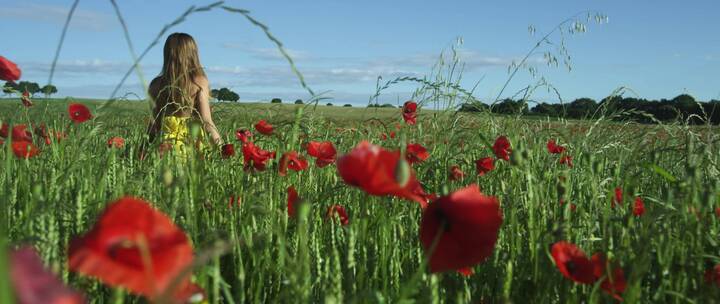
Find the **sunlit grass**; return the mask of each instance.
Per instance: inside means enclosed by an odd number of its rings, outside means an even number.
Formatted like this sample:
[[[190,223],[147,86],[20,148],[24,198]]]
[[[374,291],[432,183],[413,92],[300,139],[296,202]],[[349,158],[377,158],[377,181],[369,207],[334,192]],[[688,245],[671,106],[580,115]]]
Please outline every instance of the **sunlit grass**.
[[[598,287],[576,285],[560,276],[548,255],[549,245],[562,239],[576,243],[587,252],[603,251],[621,264],[630,283],[624,297],[631,302],[678,301],[680,296],[703,302],[719,295],[715,288],[702,280],[708,264],[718,263],[717,246],[718,221],[713,212],[718,203],[718,139],[716,133],[676,126],[650,126],[601,122],[553,122],[493,117],[485,114],[456,116],[451,112],[421,113],[417,127],[402,126],[397,138],[381,141],[380,135],[402,123],[398,109],[338,109],[313,111],[309,105],[300,119],[298,133],[292,133],[295,105],[215,105],[220,129],[229,141],[235,128],[249,128],[261,117],[276,125],[276,136],[255,135],[255,143],[266,149],[284,153],[287,142],[297,142],[291,149],[301,151],[300,143],[309,140],[332,140],[342,155],[364,138],[392,149],[400,147],[403,140],[423,143],[432,154],[429,160],[414,167],[428,192],[445,193],[476,182],[485,193],[499,197],[505,219],[494,254],[468,278],[452,273],[436,275],[423,274],[414,284],[408,283],[422,264],[423,255],[418,241],[419,205],[408,201],[367,196],[360,190],[343,185],[334,166],[278,176],[276,164],[264,172],[244,172],[241,157],[221,159],[218,152],[200,160],[192,159],[185,163],[152,155],[142,163],[135,157],[146,127],[145,103],[117,102],[106,116],[77,126],[68,119],[61,101],[47,104],[39,102],[25,114],[20,103],[4,104],[2,118],[17,123],[44,123],[51,129],[66,130],[69,138],[45,147],[38,157],[22,161],[3,148],[0,181],[4,227],[12,244],[33,243],[53,269],[60,270],[71,285],[86,292],[91,299],[124,297],[90,280],[67,274],[65,263],[68,239],[89,229],[105,204],[125,194],[143,197],[170,216],[188,233],[198,253],[222,243],[229,245],[229,251],[195,271],[195,280],[208,291],[211,302],[395,302],[407,297],[423,302],[532,301],[541,302],[611,301]],[[475,176],[474,160],[493,154],[488,146],[497,135],[508,135],[514,150],[511,162],[499,162],[496,170],[483,177]],[[307,218],[296,220],[287,218],[285,189],[292,184],[309,204]],[[545,142],[556,137],[574,157],[574,168],[567,168],[545,150]],[[342,203],[348,210],[352,222],[346,228],[323,218],[328,206]],[[645,197],[647,213],[638,219],[630,211],[634,195]],[[626,190],[625,204],[614,210],[609,205],[616,185]],[[457,163],[468,176],[461,182],[448,181],[448,168]],[[105,142],[112,136],[123,136],[127,142],[125,150],[108,149]],[[577,206],[576,212],[558,203],[561,197]],[[232,195],[242,197],[240,206],[227,206]]]

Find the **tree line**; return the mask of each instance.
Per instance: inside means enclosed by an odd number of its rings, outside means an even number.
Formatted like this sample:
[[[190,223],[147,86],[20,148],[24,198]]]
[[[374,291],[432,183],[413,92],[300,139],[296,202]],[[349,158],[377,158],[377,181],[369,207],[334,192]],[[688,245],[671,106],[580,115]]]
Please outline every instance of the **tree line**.
[[[608,113],[622,113],[622,115],[614,115],[613,120],[628,120],[645,123],[667,122],[681,120],[693,124],[703,124],[709,122],[713,124],[720,124],[720,100],[711,100],[707,102],[698,101],[690,95],[682,94],[670,99],[650,100],[641,98],[614,96],[607,97],[598,102],[590,98],[579,98],[567,103],[554,103],[538,102],[531,109],[528,102],[524,100],[505,99],[491,106],[484,103],[467,103],[460,105],[458,111],[473,112],[488,111],[499,114],[522,115],[529,115],[578,119],[594,118],[599,112]]]
[[[40,87],[39,83],[27,81],[21,81],[17,83],[8,81],[3,85],[2,90],[4,94],[9,95],[15,93],[22,93],[27,92],[33,97],[38,93],[43,93],[47,99],[53,94],[57,93],[59,91],[55,85],[47,85]]]

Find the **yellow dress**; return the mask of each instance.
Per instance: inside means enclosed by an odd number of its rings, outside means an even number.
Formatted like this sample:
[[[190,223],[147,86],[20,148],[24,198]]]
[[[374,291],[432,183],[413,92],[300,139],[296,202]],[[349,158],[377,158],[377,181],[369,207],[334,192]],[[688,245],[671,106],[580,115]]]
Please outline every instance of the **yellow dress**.
[[[198,151],[204,151],[207,147],[204,142],[205,140],[205,134],[200,124],[195,124],[193,125],[191,117],[164,116],[162,121],[161,130],[162,138],[162,142],[166,144],[170,144],[177,155],[187,156],[190,148],[197,148]]]

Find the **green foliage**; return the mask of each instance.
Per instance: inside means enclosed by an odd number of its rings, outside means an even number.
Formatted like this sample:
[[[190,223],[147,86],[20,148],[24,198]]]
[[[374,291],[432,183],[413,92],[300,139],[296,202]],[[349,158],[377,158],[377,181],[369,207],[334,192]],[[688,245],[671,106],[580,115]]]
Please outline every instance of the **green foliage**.
[[[491,112],[501,114],[509,114],[520,115],[528,113],[528,105],[526,101],[522,100],[514,100],[507,98],[509,99],[505,99],[498,103],[490,106]]]
[[[352,105],[350,104],[344,104],[343,107],[352,107]]]
[[[283,102],[282,101],[280,98],[273,98],[271,101],[271,103],[275,104],[279,104]]]
[[[18,87],[17,83],[9,81],[7,82],[5,82],[2,89],[4,94],[10,94],[18,91]]]
[[[500,198],[504,221],[493,256],[474,268],[475,275],[466,278],[455,273],[429,274],[423,264],[423,253],[417,237],[421,210],[415,202],[368,195],[343,183],[333,165],[279,176],[276,162],[263,172],[245,172],[241,155],[225,160],[215,150],[202,160],[190,159],[183,163],[152,152],[144,162],[135,157],[145,130],[145,109],[141,103],[117,102],[92,124],[71,124],[67,139],[49,146],[39,142],[42,154],[27,161],[17,159],[4,145],[0,152],[0,191],[2,224],[11,245],[29,243],[37,247],[45,262],[55,268],[72,287],[82,289],[93,301],[135,303],[142,301],[104,288],[93,279],[68,274],[65,258],[67,244],[74,236],[86,232],[107,203],[125,194],[143,197],[170,216],[189,235],[198,256],[219,243],[228,244],[228,252],[194,270],[194,280],[207,291],[211,303],[302,302],[367,302],[369,294],[393,303],[408,300],[423,303],[531,302],[546,303],[612,302],[612,298],[593,285],[577,285],[559,274],[547,251],[550,244],[563,239],[576,243],[587,253],[604,252],[624,269],[627,280],[626,302],[674,302],[678,293],[697,303],[713,302],[720,294],[720,290],[703,282],[703,272],[718,261],[719,246],[714,237],[720,230],[714,209],[720,202],[718,156],[720,133],[705,127],[626,124],[612,121],[537,121],[514,117],[421,110],[417,126],[401,128],[395,140],[379,141],[379,135],[387,132],[385,127],[401,120],[397,109],[336,108],[314,113],[310,106],[295,120],[295,106],[224,104],[215,105],[219,130],[227,132],[268,118],[276,127],[276,136],[256,139],[262,148],[283,153],[293,137],[334,141],[340,156],[365,139],[392,149],[404,145],[401,138],[422,143],[432,153],[429,160],[412,166],[427,192],[440,195],[477,183],[484,193]],[[17,100],[0,101],[0,121],[44,122],[49,128],[68,125],[67,117],[45,113],[64,113],[67,103],[38,101],[25,119],[16,114],[26,110]],[[491,154],[492,139],[501,134],[511,139],[514,163],[497,161],[495,170],[483,176],[475,174],[474,161]],[[300,218],[287,218],[286,188],[292,184],[306,203]],[[575,159],[573,169],[557,163],[559,156],[548,154],[545,145],[548,138],[556,138]],[[325,217],[328,206],[337,203],[344,205],[350,214],[350,225],[343,227]],[[119,135],[127,139],[125,150],[106,149],[107,138]],[[633,197],[645,197],[646,214],[641,217],[632,216]],[[614,209],[609,206],[614,187],[624,188],[626,200]],[[456,163],[466,174],[465,180],[450,181],[446,170]],[[228,206],[229,196],[241,196],[241,204]],[[575,211],[559,203],[560,198],[577,206]],[[302,151],[299,142],[289,149]]]
[[[230,101],[237,102],[239,99],[239,95],[236,93],[227,88],[222,88],[218,90],[216,90],[215,94],[216,94],[215,98],[221,101]],[[211,96],[213,93],[211,89],[211,91]]]
[[[44,95],[45,93],[46,98],[48,98],[53,94],[57,93],[58,91],[57,87],[53,85],[44,85],[40,90]]]
[[[37,83],[33,82],[25,81],[20,81],[17,85],[17,90],[20,92],[26,92],[26,91],[33,96],[37,93],[40,92],[40,87]]]
[[[460,105],[458,111],[463,112],[479,112],[488,111],[490,107],[486,104],[481,102],[468,102]]]
[[[298,104],[301,105],[305,103],[300,99],[296,99],[298,100],[295,100],[294,104]]]

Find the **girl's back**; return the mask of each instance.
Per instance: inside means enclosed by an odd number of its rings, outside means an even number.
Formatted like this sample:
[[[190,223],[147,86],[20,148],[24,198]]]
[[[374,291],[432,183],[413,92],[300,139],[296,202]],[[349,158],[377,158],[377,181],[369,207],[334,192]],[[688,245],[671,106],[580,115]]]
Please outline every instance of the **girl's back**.
[[[174,33],[167,38],[164,48],[164,61],[161,74],[152,81],[147,94],[154,100],[153,119],[148,132],[151,141],[162,133],[163,142],[171,144],[179,150],[184,150],[186,145],[191,141],[188,134],[188,120],[197,119],[201,122],[204,130],[210,134],[215,144],[221,144],[222,140],[212,119],[209,103],[209,85],[208,80],[200,64],[197,46],[190,35],[182,33]]]

